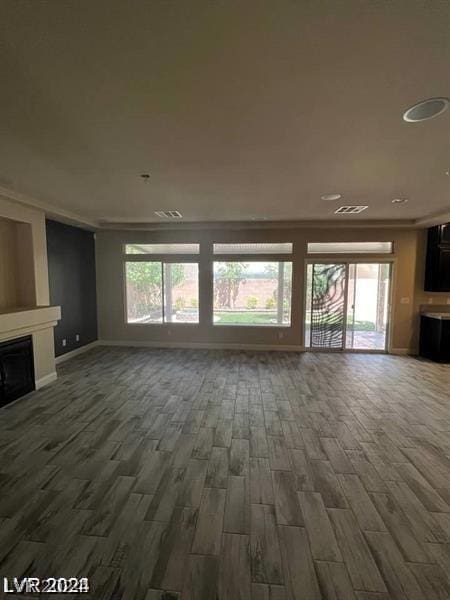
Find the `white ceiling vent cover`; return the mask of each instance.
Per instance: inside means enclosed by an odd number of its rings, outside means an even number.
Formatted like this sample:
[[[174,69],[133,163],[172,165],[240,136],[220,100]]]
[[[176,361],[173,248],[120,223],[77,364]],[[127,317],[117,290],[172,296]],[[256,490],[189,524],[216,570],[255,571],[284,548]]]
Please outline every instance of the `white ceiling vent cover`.
[[[335,214],[358,214],[362,212],[368,208],[368,206],[366,205],[358,205],[353,206],[342,206],[338,208],[335,212]]]
[[[182,218],[182,214],[177,210],[170,210],[166,211],[155,211],[155,213],[158,217],[162,218],[173,219],[177,219]]]

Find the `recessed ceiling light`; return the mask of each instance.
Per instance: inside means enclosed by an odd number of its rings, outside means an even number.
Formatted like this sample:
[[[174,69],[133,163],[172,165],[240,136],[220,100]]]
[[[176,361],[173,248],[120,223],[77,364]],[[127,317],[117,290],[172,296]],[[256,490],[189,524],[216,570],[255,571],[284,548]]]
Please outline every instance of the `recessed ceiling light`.
[[[406,203],[408,202],[408,198],[394,198],[391,202],[394,204],[401,204]]]
[[[341,194],[337,193],[333,193],[329,194],[325,194],[321,196],[321,199],[325,201],[334,201],[339,200],[342,196]]]
[[[434,118],[446,111],[449,105],[449,99],[441,97],[439,98],[433,98],[422,101],[414,105],[405,111],[403,115],[403,119],[408,122],[420,122]]]

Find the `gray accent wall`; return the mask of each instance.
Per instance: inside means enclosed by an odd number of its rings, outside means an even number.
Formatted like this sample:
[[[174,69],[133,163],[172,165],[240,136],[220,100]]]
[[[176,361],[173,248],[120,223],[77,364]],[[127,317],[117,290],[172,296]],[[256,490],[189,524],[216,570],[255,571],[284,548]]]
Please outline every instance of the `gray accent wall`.
[[[61,305],[61,319],[54,330],[55,355],[59,356],[97,340],[97,307],[96,284],[95,251],[95,236],[92,232],[54,221],[46,220],[46,226],[50,297],[50,305]],[[62,344],[66,339],[66,346]],[[75,338],[79,335],[79,341]]]

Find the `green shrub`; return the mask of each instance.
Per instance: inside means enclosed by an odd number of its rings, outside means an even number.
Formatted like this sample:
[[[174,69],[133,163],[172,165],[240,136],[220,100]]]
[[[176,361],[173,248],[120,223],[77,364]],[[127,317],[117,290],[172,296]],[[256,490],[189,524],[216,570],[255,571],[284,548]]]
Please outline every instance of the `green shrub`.
[[[274,298],[270,298],[266,300],[265,307],[267,309],[272,310],[276,308],[276,302]]]
[[[194,308],[198,308],[198,300],[196,298],[192,298],[190,301],[190,307]]]
[[[251,310],[256,309],[256,308],[258,304],[258,300],[257,298],[253,296],[248,296],[246,304],[247,308]]]
[[[175,302],[175,306],[176,310],[182,310],[184,307],[185,309],[185,301],[182,297],[178,297]]]

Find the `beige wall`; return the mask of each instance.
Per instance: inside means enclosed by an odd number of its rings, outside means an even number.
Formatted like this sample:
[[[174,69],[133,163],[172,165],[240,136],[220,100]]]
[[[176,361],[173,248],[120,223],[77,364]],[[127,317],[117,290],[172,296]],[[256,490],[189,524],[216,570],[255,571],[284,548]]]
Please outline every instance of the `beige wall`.
[[[304,276],[307,241],[394,241],[394,264],[392,297],[390,346],[393,351],[416,351],[417,340],[419,280],[423,271],[423,232],[403,229],[293,229],[166,231],[141,232],[131,231],[99,231],[96,236],[98,313],[100,339],[107,341],[149,343],[185,343],[245,345],[254,344],[299,348],[303,346],[303,322]],[[250,327],[212,326],[211,257],[208,250],[213,241],[239,241],[243,242],[294,241],[292,317],[291,327]],[[198,325],[177,324],[129,325],[125,324],[122,244],[128,243],[164,242],[201,242],[200,269],[200,321]]]

